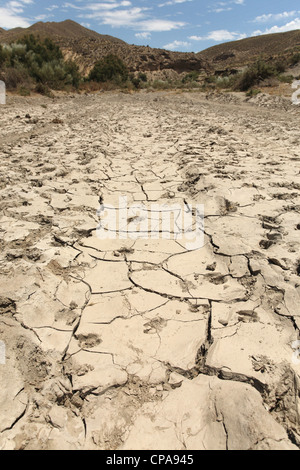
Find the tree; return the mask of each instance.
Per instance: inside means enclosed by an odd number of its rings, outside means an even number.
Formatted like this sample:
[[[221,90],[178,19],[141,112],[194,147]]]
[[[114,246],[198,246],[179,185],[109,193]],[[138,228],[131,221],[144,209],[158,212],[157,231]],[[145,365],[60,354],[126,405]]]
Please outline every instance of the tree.
[[[97,62],[94,66],[89,75],[89,79],[102,83],[110,81],[113,81],[118,84],[126,82],[128,80],[129,74],[128,70],[126,66],[121,59],[116,56],[112,55],[108,55],[102,59]]]

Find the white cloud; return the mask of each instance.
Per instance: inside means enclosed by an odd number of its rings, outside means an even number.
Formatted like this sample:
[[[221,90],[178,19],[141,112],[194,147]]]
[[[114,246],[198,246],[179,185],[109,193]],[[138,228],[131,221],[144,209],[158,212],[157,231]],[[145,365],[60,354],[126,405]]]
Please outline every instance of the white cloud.
[[[220,13],[226,11],[232,11],[233,8],[231,7],[225,7],[227,8],[222,7],[220,8],[216,8],[210,11],[213,11],[215,13]]]
[[[228,41],[232,41],[246,38],[247,36],[246,34],[242,34],[237,32],[231,32],[227,30],[214,30],[216,31],[212,31],[205,36],[191,36],[189,39],[196,41],[212,40],[218,42]]]
[[[34,19],[36,21],[43,21],[51,16],[52,16],[54,15],[50,15],[40,14],[42,15],[35,16]]]
[[[181,28],[181,27],[185,26],[185,22],[178,22],[169,20],[151,19],[149,20],[143,21],[139,24],[136,24],[135,27],[146,31],[157,32],[162,32],[169,31]]]
[[[163,47],[164,49],[173,50],[180,50],[183,48],[185,49],[190,47],[191,45],[192,44],[188,42],[175,40],[175,41],[171,43],[164,46]]]
[[[222,1],[223,2],[217,2],[214,7],[210,7],[209,11],[215,13],[220,13],[226,11],[230,11],[234,8],[233,7],[228,5],[243,5],[245,4],[245,0],[230,0],[226,2]]]
[[[64,8],[71,8],[79,10],[87,10],[96,12],[100,12],[114,10],[121,7],[129,7],[133,4],[129,1],[125,0],[120,2],[112,1],[110,3],[104,2],[92,3],[88,3],[83,6],[76,5],[72,3],[65,2],[62,6]]]
[[[158,7],[172,6],[173,5],[181,4],[193,1],[194,0],[170,0],[166,2],[158,5]]]
[[[51,11],[52,11],[59,8],[59,6],[57,5],[50,5],[50,6],[46,8],[46,10]]]
[[[134,26],[138,22],[144,20],[145,18],[144,8],[139,8],[135,8],[127,9],[126,10],[110,11],[111,10],[103,11],[103,10],[95,12],[91,14],[84,14],[80,15],[80,17],[92,19],[100,20],[102,24],[106,24],[115,27],[119,27],[123,26],[128,27]]]
[[[279,33],[291,31],[300,29],[300,17],[297,17],[292,21],[280,26],[275,25],[270,28],[263,30],[265,31],[258,30],[253,32],[252,36],[256,36],[260,35],[269,34]]]
[[[142,32],[140,33],[136,33],[135,36],[136,38],[144,40],[145,39],[151,39],[151,33],[149,32]]]
[[[9,29],[17,27],[23,27],[25,28],[30,26],[30,20],[22,15],[24,11],[25,6],[34,2],[31,0],[21,0],[17,1],[13,0],[4,4],[0,9],[0,27],[4,28]]]
[[[14,13],[22,13],[24,10],[22,3],[21,3],[17,1],[10,1],[10,2],[6,4],[6,7]]]
[[[281,13],[275,14],[266,14],[259,16],[258,16],[252,21],[255,22],[266,23],[268,22],[279,21],[294,17],[295,16],[300,13],[299,11],[294,10],[292,11],[286,11]]]
[[[149,12],[153,8],[143,7],[123,8],[133,5],[128,1],[126,0],[119,2],[113,0],[109,3],[91,3],[80,6],[70,3],[66,3],[62,6],[66,8],[73,8],[77,10],[84,11],[77,16],[83,19],[100,21],[100,24],[108,25],[112,27],[123,27],[145,32],[158,32],[169,31],[183,27],[186,23],[178,21],[174,21],[167,19],[151,18]]]
[[[127,0],[119,2],[103,3],[99,3],[89,4],[84,7],[85,8],[94,11],[112,10],[117,8],[124,7],[129,7],[132,5],[130,1],[125,1]]]

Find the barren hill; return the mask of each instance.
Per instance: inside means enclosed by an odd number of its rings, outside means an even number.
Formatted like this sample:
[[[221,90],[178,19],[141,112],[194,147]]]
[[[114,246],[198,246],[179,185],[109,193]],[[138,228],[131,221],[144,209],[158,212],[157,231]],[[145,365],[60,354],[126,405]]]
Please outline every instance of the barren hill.
[[[75,60],[82,71],[88,73],[96,61],[109,54],[116,54],[126,63],[131,71],[156,71],[173,70],[179,73],[184,72],[208,70],[209,66],[206,60],[199,55],[192,53],[184,53],[174,52],[142,46],[130,45],[119,39],[106,35],[102,35],[88,29],[71,20],[67,20],[59,23],[51,22],[45,23],[39,22],[27,28],[17,28],[4,32],[1,36],[1,42],[13,42],[25,35],[30,34],[38,35],[41,37],[49,37],[59,44],[66,58]]]
[[[5,40],[12,41],[18,39],[26,34],[36,34],[42,37],[61,38],[69,39],[90,38],[99,39],[99,37],[106,38],[111,41],[124,44],[124,41],[118,39],[111,36],[101,35],[93,31],[86,28],[71,20],[66,20],[60,23],[54,22],[49,22],[45,23],[41,22],[36,23],[28,28],[16,28],[6,31],[5,32]]]
[[[300,30],[287,32],[274,34],[263,35],[217,45],[200,52],[197,56],[203,57],[210,61],[215,68],[224,68],[232,66],[237,67],[247,65],[261,57],[267,59],[277,59],[289,57],[296,52],[300,52]]]

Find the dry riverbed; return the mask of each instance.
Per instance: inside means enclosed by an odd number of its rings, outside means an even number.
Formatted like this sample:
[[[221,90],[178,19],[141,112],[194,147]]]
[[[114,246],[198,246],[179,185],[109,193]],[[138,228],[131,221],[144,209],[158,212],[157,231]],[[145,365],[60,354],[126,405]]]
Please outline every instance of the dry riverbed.
[[[1,216],[0,231],[0,334],[2,357],[0,367],[0,449],[169,449],[296,449],[300,446],[299,393],[300,362],[297,355],[300,323],[300,258],[299,251],[300,217],[300,107],[294,106],[286,99],[262,95],[246,100],[240,95],[219,95],[160,93],[121,94],[107,93],[51,99],[9,97],[6,106],[0,106],[1,164],[0,197]],[[169,239],[158,236],[98,238],[96,229],[106,210],[120,211],[120,196],[131,207],[142,207],[141,214],[125,221],[131,228],[158,214],[153,205],[176,206],[192,212],[197,205],[204,204],[203,246],[191,249],[172,230]]]

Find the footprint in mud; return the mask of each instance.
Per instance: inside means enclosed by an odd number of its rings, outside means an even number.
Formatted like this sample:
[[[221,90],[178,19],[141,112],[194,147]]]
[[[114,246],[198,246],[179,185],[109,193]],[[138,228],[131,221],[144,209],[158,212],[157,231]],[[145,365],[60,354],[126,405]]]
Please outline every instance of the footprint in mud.
[[[0,296],[0,315],[8,314],[12,314],[16,313],[16,303],[11,299],[6,297]]]
[[[282,235],[280,232],[280,225],[279,225],[276,217],[268,216],[263,216],[262,219],[262,226],[265,230],[269,230],[270,232],[266,234],[266,239],[261,240],[259,244],[260,247],[265,250],[269,249],[271,246],[275,245],[278,241],[282,240]]]
[[[144,333],[147,334],[155,334],[157,333],[167,326],[167,321],[159,317],[157,317],[144,324],[145,330],[144,328]]]
[[[282,239],[282,235],[280,233],[276,232],[272,233],[268,233],[267,236],[268,240],[273,241],[283,240]]]
[[[248,323],[253,322],[251,323],[255,323],[259,321],[259,319],[258,315],[255,311],[249,310],[242,310],[237,312],[239,322]]]
[[[218,285],[225,284],[227,281],[227,277],[217,273],[213,273],[211,274],[205,275],[205,279],[206,278],[213,284]]]
[[[78,342],[79,340],[79,344],[80,348],[92,348],[98,346],[102,341],[100,337],[98,335],[94,334],[89,334],[87,335],[78,335],[77,338]]]
[[[207,265],[206,270],[208,271],[212,271],[213,273],[216,269],[217,265],[217,263],[215,262],[209,265]]]
[[[267,230],[279,230],[280,226],[279,226],[276,218],[271,216],[264,216],[261,218],[262,222],[262,227]]]
[[[266,236],[267,239],[264,239],[260,241],[259,246],[263,249],[267,250],[268,249],[272,246],[276,244],[276,242],[277,242],[283,239],[282,234],[278,232],[274,232],[272,233],[268,233]]]
[[[269,240],[264,240],[264,239],[260,241],[259,246],[263,249],[267,250],[268,249],[275,244],[273,241]]]
[[[286,271],[290,270],[289,269],[286,258],[285,260],[280,260],[276,258],[268,258],[268,261],[270,265],[272,265],[280,267],[282,270]]]

